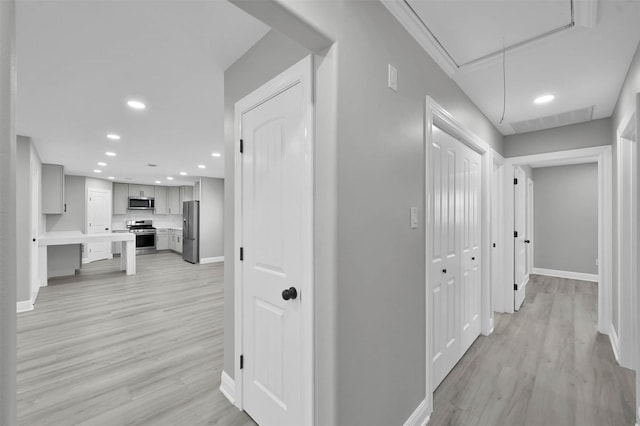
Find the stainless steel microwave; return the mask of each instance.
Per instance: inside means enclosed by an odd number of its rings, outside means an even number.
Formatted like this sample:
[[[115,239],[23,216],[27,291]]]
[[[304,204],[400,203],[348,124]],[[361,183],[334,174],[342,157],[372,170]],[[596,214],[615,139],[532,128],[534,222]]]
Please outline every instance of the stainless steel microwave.
[[[155,210],[155,199],[152,197],[129,197],[128,202],[128,210]]]

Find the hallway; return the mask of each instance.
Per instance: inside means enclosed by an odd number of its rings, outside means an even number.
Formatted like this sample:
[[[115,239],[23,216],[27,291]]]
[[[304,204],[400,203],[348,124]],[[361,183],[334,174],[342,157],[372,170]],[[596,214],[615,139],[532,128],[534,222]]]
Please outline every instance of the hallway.
[[[521,310],[514,315],[496,314],[495,332],[489,337],[480,336],[435,392],[433,413],[429,425],[491,425],[530,426],[539,425],[575,426],[634,425],[635,376],[633,371],[620,367],[616,362],[607,336],[597,333],[597,283],[533,275],[527,287],[527,296]]]

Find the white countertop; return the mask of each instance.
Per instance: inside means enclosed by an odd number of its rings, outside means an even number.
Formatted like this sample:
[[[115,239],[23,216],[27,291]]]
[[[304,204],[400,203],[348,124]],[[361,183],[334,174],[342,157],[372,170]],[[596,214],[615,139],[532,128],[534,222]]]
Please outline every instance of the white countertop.
[[[63,231],[59,232],[49,232],[39,238],[38,242],[39,246],[61,245],[74,244],[82,244],[101,241],[109,242],[118,241],[135,241],[135,235],[131,233],[122,233],[118,232],[114,233],[110,232],[85,234],[80,231]]]

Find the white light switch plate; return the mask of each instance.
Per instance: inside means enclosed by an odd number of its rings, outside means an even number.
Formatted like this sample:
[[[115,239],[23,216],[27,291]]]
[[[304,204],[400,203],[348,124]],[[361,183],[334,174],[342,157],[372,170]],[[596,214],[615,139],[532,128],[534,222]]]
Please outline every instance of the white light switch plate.
[[[410,210],[410,228],[415,230],[418,226],[418,208],[416,207],[411,207]]]
[[[397,70],[393,65],[389,64],[388,65],[388,87],[393,90],[397,92],[398,88],[397,87],[398,82],[397,81]]]

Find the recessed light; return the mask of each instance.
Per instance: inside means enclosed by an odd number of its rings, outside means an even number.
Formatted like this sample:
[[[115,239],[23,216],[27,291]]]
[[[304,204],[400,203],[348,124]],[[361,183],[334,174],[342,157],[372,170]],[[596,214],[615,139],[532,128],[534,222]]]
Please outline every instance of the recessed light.
[[[156,184],[160,184],[162,182],[160,180],[156,180],[155,182]]]
[[[129,100],[128,102],[127,100],[127,105],[132,108],[135,109],[141,110],[146,108],[146,106],[143,102],[136,100]]]
[[[98,162],[97,165],[105,167],[103,166],[107,166],[107,163],[103,162]]]
[[[174,178],[170,176],[166,178],[168,179],[166,180],[170,180],[170,181],[174,179]]]
[[[221,154],[217,152],[215,152],[211,154],[213,155],[211,156],[216,157],[221,157]]]
[[[198,168],[203,169],[207,168],[206,167],[205,165],[198,165]]]
[[[119,140],[122,138],[119,135],[115,134],[108,134],[105,136],[109,139],[114,140]]]
[[[187,173],[183,171],[183,172],[178,173],[183,176],[186,176],[187,174]]]
[[[108,178],[109,180],[113,180],[116,178],[112,176],[109,176]]]
[[[94,169],[93,172],[96,173],[102,173],[102,170],[96,169]]]
[[[112,152],[106,152],[104,153],[108,156],[115,157],[116,155],[116,153]]]
[[[538,97],[534,100],[534,103],[539,104],[541,104],[549,102],[553,100],[554,99],[554,95],[548,94],[547,95],[543,95]]]

